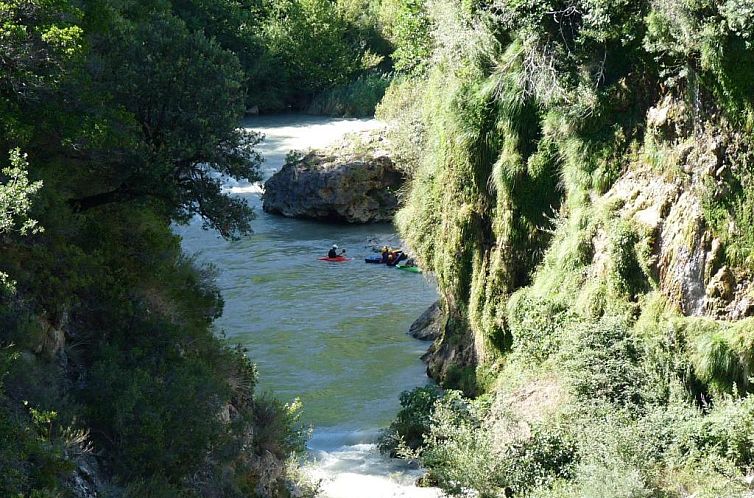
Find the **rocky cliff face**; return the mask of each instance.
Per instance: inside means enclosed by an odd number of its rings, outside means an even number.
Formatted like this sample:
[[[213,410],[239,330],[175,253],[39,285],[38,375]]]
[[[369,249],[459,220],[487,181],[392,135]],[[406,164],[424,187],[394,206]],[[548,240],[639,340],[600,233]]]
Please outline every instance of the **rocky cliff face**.
[[[397,170],[386,149],[386,142],[379,135],[360,135],[329,149],[311,152],[301,157],[294,157],[266,182],[262,208],[267,212],[291,217],[350,223],[363,223],[391,221],[399,205],[397,192],[404,182],[403,174]]]
[[[730,192],[730,172],[741,168],[741,143],[737,132],[717,123],[696,124],[697,132],[689,132],[694,126],[683,103],[665,98],[648,112],[647,122],[650,138],[642,155],[628,165],[605,193],[592,191],[586,204],[570,212],[562,208],[542,264],[532,273],[532,281],[526,286],[510,289],[510,294],[496,301],[487,292],[495,277],[494,267],[503,259],[504,248],[495,240],[475,253],[473,270],[465,277],[488,289],[471,293],[467,301],[458,301],[455,295],[446,292],[444,307],[449,315],[425,357],[429,375],[441,381],[449,380],[450,372],[495,360],[489,356],[490,342],[478,322],[492,323],[513,341],[520,340],[521,329],[534,329],[530,324],[521,325],[538,313],[554,315],[564,308],[583,315],[582,319],[592,320],[605,314],[610,301],[625,300],[635,307],[636,316],[642,312],[646,296],[657,293],[675,316],[716,320],[724,325],[754,315],[754,290],[749,270],[730,261],[731,248],[744,220],[728,220],[722,230],[714,226],[709,208]],[[553,311],[531,313],[531,300],[552,303]],[[549,325],[543,322],[537,329],[544,334]],[[663,156],[660,161],[649,154]]]

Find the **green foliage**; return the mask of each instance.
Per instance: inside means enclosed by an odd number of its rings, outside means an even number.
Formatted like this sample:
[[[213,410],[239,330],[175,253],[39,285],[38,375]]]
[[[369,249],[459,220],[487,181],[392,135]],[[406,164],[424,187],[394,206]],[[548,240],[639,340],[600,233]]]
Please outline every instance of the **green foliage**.
[[[648,279],[643,270],[637,248],[641,238],[636,226],[626,222],[619,222],[611,231],[611,237],[610,258],[612,278],[611,282],[614,286],[616,292],[624,294],[632,301],[635,297],[648,291]]]
[[[573,392],[579,399],[597,399],[620,405],[642,405],[642,381],[644,377],[640,364],[640,350],[631,334],[629,326],[622,317],[605,317],[596,323],[585,323],[576,325],[571,332],[571,342],[563,352],[563,360],[567,371],[572,373]]]
[[[5,54],[0,92],[5,97],[0,104],[0,111],[5,115],[10,103],[4,99],[13,94],[18,94],[28,97],[36,95],[48,87],[57,85],[66,65],[81,53],[83,32],[77,22],[81,13],[67,0],[11,0],[0,3],[0,51]],[[12,132],[15,124],[11,121],[10,126],[3,126],[6,132]]]
[[[436,401],[443,396],[442,391],[436,386],[431,384],[426,386],[416,388],[410,391],[404,391],[400,396],[401,407],[395,419],[387,430],[381,435],[379,445],[381,451],[395,455],[406,449],[411,450],[416,450],[422,445],[424,437],[429,431]]]
[[[4,346],[0,351],[0,467],[3,471],[0,475],[0,492],[5,496],[40,496],[57,495],[60,490],[60,481],[71,469],[71,464],[65,458],[67,447],[65,435],[57,422],[57,412],[32,407],[28,402],[16,406],[3,389],[3,380],[14,363],[18,361],[19,354],[11,348]]]
[[[12,152],[0,175],[0,271],[15,282],[15,292],[0,295],[0,377],[4,379],[0,399],[0,496],[67,496],[71,473],[84,455],[100,466],[99,478],[111,482],[114,494],[133,496],[248,496],[255,493],[280,494],[285,490],[289,463],[301,455],[307,432],[300,424],[297,408],[255,396],[256,371],[244,351],[232,348],[216,337],[212,324],[223,310],[213,268],[201,268],[183,254],[170,225],[198,216],[224,236],[235,237],[250,232],[251,211],[243,201],[225,194],[221,188],[223,177],[256,179],[260,157],[253,149],[261,137],[239,130],[252,63],[260,50],[259,25],[253,22],[263,7],[252,2],[209,2],[188,0],[135,2],[45,0],[0,2],[0,149]],[[8,367],[6,358],[19,358]]]
[[[261,139],[255,134],[238,130],[237,123],[243,109],[242,73],[236,57],[200,33],[190,33],[182,20],[165,12],[135,15],[135,19],[123,19],[102,39],[95,38],[97,50],[107,54],[104,76],[97,84],[104,86],[131,117],[123,123],[134,133],[118,139],[128,139],[133,149],[114,165],[113,178],[109,180],[110,188],[92,192],[82,191],[70,202],[79,212],[93,209],[112,202],[145,199],[176,221],[185,221],[195,214],[201,214],[208,227],[215,229],[228,238],[248,234],[251,212],[245,202],[222,193],[220,180],[209,172],[237,179],[256,179],[261,158],[252,149]]]
[[[424,91],[421,82],[404,77],[397,76],[392,80],[390,85],[387,89],[384,97],[378,105],[375,112],[375,116],[382,121],[390,122],[392,126],[387,129],[387,134],[395,159],[396,165],[404,171],[410,179],[419,166],[425,147],[426,132],[422,118],[422,96]]]
[[[426,268],[434,271],[449,315],[445,335],[435,348],[452,361],[437,369],[442,385],[468,383],[481,368],[499,373],[493,405],[446,395],[435,406],[431,425],[418,454],[433,480],[450,494],[621,497],[676,496],[740,496],[744,490],[741,478],[751,468],[749,413],[752,365],[751,318],[733,322],[680,316],[685,306],[669,288],[690,285],[667,254],[667,204],[657,205],[652,189],[668,185],[704,204],[704,245],[714,236],[725,252],[699,269],[705,284],[724,262],[737,282],[748,283],[752,265],[752,64],[752,9],[741,1],[604,1],[499,0],[469,5],[442,1],[427,3],[428,24],[414,29],[424,53],[405,44],[415,74],[393,82],[377,112],[399,131],[399,157],[411,177],[404,207],[396,219],[402,234]],[[659,210],[660,225],[649,227],[641,211],[651,207]],[[717,424],[727,417],[736,418],[728,430]],[[662,177],[646,183],[647,174]],[[463,386],[467,394],[481,391]]]
[[[292,455],[303,457],[306,451],[306,443],[309,438],[309,429],[303,426],[300,421],[303,407],[300,400],[296,399],[291,403],[285,404],[267,394],[254,399],[254,426],[257,430],[254,442],[255,454],[260,455],[271,454],[284,461]]]
[[[91,407],[88,416],[96,430],[107,430],[113,439],[112,452],[120,474],[127,478],[157,474],[165,476],[176,484],[185,476],[197,471],[210,449],[211,442],[219,437],[223,428],[219,418],[208,419],[206,413],[220,413],[222,399],[226,397],[221,379],[200,360],[179,361],[175,358],[149,358],[146,354],[155,350],[155,345],[137,343],[132,353],[124,357],[120,351],[111,347],[97,355],[100,359],[91,368],[91,381],[86,394],[87,404]],[[138,366],[154,364],[156,359],[160,362],[155,369]]]
[[[429,433],[425,436],[425,442],[421,455],[421,460],[430,470],[430,478],[443,489],[452,496],[462,496],[468,488],[479,492],[480,496],[494,496],[501,487],[501,477],[500,469],[502,462],[498,455],[494,454],[488,432],[482,426],[483,418],[487,412],[485,406],[479,405],[463,398],[460,392],[450,390],[435,406]]]
[[[390,70],[390,46],[384,38],[378,18],[378,2],[369,0],[342,0],[335,2],[324,0],[288,0],[280,2],[263,2],[258,22],[261,29],[257,32],[260,55],[246,64],[249,80],[249,105],[258,105],[261,110],[283,110],[292,108],[317,113],[345,115],[370,115],[386,86],[375,73],[379,74]]]
[[[477,370],[475,366],[471,365],[464,366],[450,365],[448,368],[442,381],[443,387],[456,389],[468,396],[476,396],[484,386],[477,380]]]
[[[427,4],[418,0],[401,1],[395,0],[382,0],[380,16],[387,39],[395,46],[392,56],[396,70],[406,72],[421,72],[426,66],[432,50],[431,19],[427,9]]]
[[[686,320],[681,322],[679,326],[690,344],[690,361],[695,375],[703,382],[709,385],[717,393],[746,393],[751,391],[751,373],[754,366],[754,344],[750,335],[754,321],[749,318],[732,325],[715,322],[711,320]]]
[[[557,479],[570,475],[575,456],[575,446],[569,435],[559,429],[536,427],[528,437],[513,437],[507,441],[496,439],[494,427],[489,423],[490,405],[482,399],[471,402],[462,398],[459,392],[450,391],[436,403],[432,418],[432,424],[421,453],[421,461],[430,468],[430,478],[452,496],[465,496],[470,489],[485,497],[523,494],[533,488],[547,485]],[[496,414],[495,424],[513,427],[515,422],[506,414]]]
[[[0,234],[15,233],[22,236],[32,233],[39,233],[42,229],[35,220],[29,217],[32,199],[42,186],[42,181],[30,182],[28,178],[28,162],[18,149],[12,149],[10,153],[10,165],[2,170],[0,176],[0,224]],[[9,278],[8,274],[0,271],[0,292],[14,292],[16,283]]]
[[[28,217],[31,206],[31,199],[39,190],[42,186],[42,181],[30,182],[28,178],[28,163],[25,156],[21,154],[20,149],[12,149],[10,153],[10,165],[2,170],[2,177],[3,182],[0,186],[0,233],[17,232],[22,236],[32,233],[37,233],[41,230],[36,221]]]
[[[370,117],[374,115],[376,106],[384,96],[385,91],[389,84],[389,79],[383,76],[375,74],[366,74],[349,83],[326,90],[314,98],[306,111],[311,114],[353,117]]]
[[[529,489],[546,486],[558,478],[568,478],[572,473],[572,468],[576,454],[575,446],[567,434],[545,432],[549,429],[540,428],[534,432],[531,437],[514,445],[506,456],[507,464],[504,471],[509,481],[506,487],[515,493],[520,493]]]
[[[284,81],[294,81],[298,91],[305,94],[320,91],[329,86],[340,83],[356,69],[357,62],[346,43],[344,35],[347,25],[337,11],[336,6],[331,2],[319,0],[295,0],[273,3],[269,22],[265,27],[265,34],[270,40],[269,44],[271,56],[282,59],[284,74],[280,75]]]
[[[719,105],[732,115],[741,117],[752,111],[754,94],[749,83],[752,73],[750,62],[754,56],[754,47],[751,43],[752,35],[751,27],[752,13],[751,8],[738,1],[715,2],[699,0],[679,3],[659,2],[654,6],[647,20],[648,35],[645,43],[648,51],[655,53],[666,77],[670,80],[692,77],[697,73],[703,85],[714,93]]]
[[[724,169],[726,173],[716,181],[708,178],[706,192],[703,204],[705,219],[725,247],[725,259],[732,267],[743,266],[754,269],[754,237],[751,232],[754,225],[754,197],[752,193],[754,185],[754,144],[751,138],[753,134],[750,125],[743,133],[731,130],[731,123],[723,123],[721,127],[729,138],[724,150]]]
[[[524,361],[543,362],[560,349],[562,332],[571,319],[567,309],[551,301],[534,298],[527,291],[523,290],[514,294],[508,304],[508,320],[513,338],[513,350]]]

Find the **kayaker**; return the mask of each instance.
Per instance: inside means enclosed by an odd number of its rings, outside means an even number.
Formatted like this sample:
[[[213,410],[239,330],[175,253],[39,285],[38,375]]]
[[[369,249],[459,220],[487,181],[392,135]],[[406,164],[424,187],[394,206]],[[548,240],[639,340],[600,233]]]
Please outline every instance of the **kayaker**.
[[[337,244],[333,244],[332,248],[328,251],[328,258],[337,258],[338,256],[342,256],[346,252],[344,248],[339,255],[337,252],[338,248]]]
[[[387,266],[394,266],[403,260],[407,258],[406,254],[400,250],[395,250],[397,251],[392,251],[388,257],[388,261],[386,262]]]

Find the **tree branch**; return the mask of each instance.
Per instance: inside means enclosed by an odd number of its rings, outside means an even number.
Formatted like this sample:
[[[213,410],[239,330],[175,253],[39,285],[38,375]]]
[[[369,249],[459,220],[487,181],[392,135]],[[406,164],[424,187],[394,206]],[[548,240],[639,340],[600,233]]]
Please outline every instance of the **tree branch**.
[[[140,194],[130,188],[124,184],[113,190],[79,198],[68,200],[68,204],[72,207],[75,212],[79,213],[104,205],[117,202],[123,202],[132,200],[138,197]]]

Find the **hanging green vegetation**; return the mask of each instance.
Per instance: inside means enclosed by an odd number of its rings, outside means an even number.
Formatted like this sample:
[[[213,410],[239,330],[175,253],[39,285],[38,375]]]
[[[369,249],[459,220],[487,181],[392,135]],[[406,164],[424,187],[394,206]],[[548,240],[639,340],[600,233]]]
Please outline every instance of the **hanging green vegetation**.
[[[738,496],[746,486],[743,477],[752,464],[746,433],[751,416],[752,320],[752,296],[750,172],[754,147],[751,104],[752,10],[745,2],[514,1],[498,0],[466,9],[441,1],[428,3],[433,48],[422,73],[389,89],[380,107],[398,130],[414,130],[421,153],[403,152],[413,173],[404,209],[397,215],[400,230],[425,267],[435,272],[449,319],[443,335],[430,351],[429,370],[442,385],[478,397],[471,401],[450,390],[426,412],[432,421],[417,452],[429,470],[428,479],[454,495],[473,489],[481,496],[680,496],[678,489],[701,496]],[[389,110],[398,104],[416,109],[407,120]],[[728,416],[742,422],[727,430],[716,425]]]

